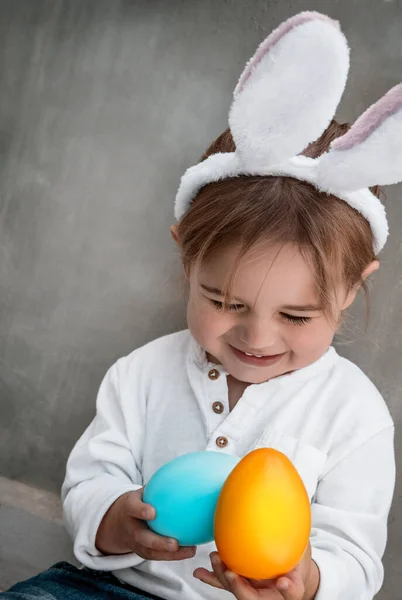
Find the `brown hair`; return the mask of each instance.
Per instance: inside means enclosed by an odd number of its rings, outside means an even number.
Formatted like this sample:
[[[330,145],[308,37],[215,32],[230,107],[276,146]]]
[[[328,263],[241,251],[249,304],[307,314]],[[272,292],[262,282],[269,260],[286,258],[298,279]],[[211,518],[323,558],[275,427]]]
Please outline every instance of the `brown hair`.
[[[360,213],[335,196],[318,191],[313,185],[290,177],[280,176],[240,176],[205,185],[200,191],[178,225],[178,236],[181,242],[182,261],[187,272],[193,265],[198,267],[219,248],[241,243],[237,263],[252,248],[259,244],[297,244],[304,257],[312,263],[315,272],[317,292],[325,312],[330,316],[334,288],[340,280],[344,283],[348,291],[359,285],[367,292],[362,276],[364,270],[375,258],[373,250],[373,236],[369,223]],[[306,148],[303,154],[315,158],[327,151],[332,140],[347,132],[350,126],[332,121],[321,137]],[[212,143],[203,156],[202,160],[217,152],[234,152],[235,146],[230,130],[226,130]],[[229,302],[231,286],[236,272],[236,268],[229,274],[225,290],[225,299]],[[372,188],[373,192],[379,197],[380,188]]]

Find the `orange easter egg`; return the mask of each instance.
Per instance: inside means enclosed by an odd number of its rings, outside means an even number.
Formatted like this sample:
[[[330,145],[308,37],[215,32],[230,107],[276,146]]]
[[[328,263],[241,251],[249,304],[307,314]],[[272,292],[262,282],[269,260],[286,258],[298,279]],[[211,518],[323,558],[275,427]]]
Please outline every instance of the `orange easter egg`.
[[[284,574],[293,569],[301,559],[308,544],[311,526],[311,513],[309,497],[300,476],[292,463],[283,453],[271,448],[261,448],[251,452],[238,463],[226,480],[220,493],[215,513],[214,532],[216,545],[220,556],[229,569],[242,576],[254,579],[272,579]]]

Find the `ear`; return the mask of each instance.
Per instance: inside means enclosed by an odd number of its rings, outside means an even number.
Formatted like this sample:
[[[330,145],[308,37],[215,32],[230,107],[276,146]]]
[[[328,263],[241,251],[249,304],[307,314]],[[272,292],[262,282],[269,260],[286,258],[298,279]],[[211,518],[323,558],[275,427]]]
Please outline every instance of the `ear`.
[[[181,242],[178,233],[178,226],[177,224],[173,224],[170,228],[170,233],[172,238],[180,249],[181,249]],[[189,279],[189,274],[188,270],[184,267],[184,272],[186,280],[188,281]]]
[[[363,272],[362,276],[362,280],[364,281],[372,274],[377,271],[380,267],[380,263],[378,260],[374,260],[367,266]]]
[[[319,13],[306,11],[299,14],[283,23],[263,42],[247,65],[234,92],[234,98],[229,117],[229,124],[236,146],[236,151],[244,167],[256,170],[276,165],[299,154],[326,129],[334,115],[345,86],[349,67],[349,48],[337,22]]]
[[[342,307],[342,311],[343,311],[350,307],[353,303],[356,297],[357,293],[361,286],[361,284],[356,285],[347,295],[344,303]],[[374,260],[366,267],[362,274],[362,281],[364,282],[368,277],[379,269],[380,265],[379,260]]]
[[[171,236],[178,246],[181,247],[181,244],[180,239],[178,233],[178,226],[177,224],[173,224],[170,228],[170,232]]]
[[[335,193],[339,190],[354,191],[376,185],[383,185],[394,184],[402,181],[402,83],[393,88],[378,101],[365,111],[346,134],[333,141],[328,152],[318,159],[317,185]]]

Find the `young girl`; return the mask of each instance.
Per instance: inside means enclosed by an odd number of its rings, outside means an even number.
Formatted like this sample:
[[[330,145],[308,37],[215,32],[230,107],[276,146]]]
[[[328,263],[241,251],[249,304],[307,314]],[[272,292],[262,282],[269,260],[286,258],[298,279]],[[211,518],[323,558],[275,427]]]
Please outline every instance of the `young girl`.
[[[284,23],[263,43],[241,77],[230,113],[230,128],[211,145],[200,164],[189,169],[182,179],[176,200],[177,223],[171,232],[180,248],[189,288],[188,330],[156,340],[117,362],[108,372],[99,391],[96,416],[71,453],[62,492],[66,522],[73,537],[75,553],[83,569],[63,563],[5,593],[6,600],[40,597],[83,599],[110,593],[115,598],[161,598],[167,600],[203,600],[235,597],[239,600],[371,600],[382,585],[388,515],[394,488],[393,422],[381,395],[359,368],[337,354],[331,343],[345,312],[366,280],[379,266],[377,256],[388,235],[385,213],[372,185],[401,181],[402,90],[399,86],[363,115],[351,130],[331,120],[345,85],[348,68],[348,47],[336,23],[317,13],[303,13]],[[142,488],[161,465],[184,453],[209,449],[241,456],[264,445],[284,452],[298,469],[311,500],[312,526],[309,546],[296,569],[274,581],[248,581],[228,571],[211,545],[180,549],[176,541],[153,534],[144,523],[156,517],[154,508],[142,502]]]

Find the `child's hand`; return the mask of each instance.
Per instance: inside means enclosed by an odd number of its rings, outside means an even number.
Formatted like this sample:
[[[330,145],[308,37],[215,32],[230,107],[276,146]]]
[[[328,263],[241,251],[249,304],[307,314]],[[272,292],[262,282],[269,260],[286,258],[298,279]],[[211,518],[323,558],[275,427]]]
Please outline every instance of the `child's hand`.
[[[275,580],[249,580],[235,574],[227,569],[216,552],[211,554],[212,571],[202,568],[196,569],[193,576],[214,587],[231,591],[237,600],[313,600],[316,595],[319,583],[319,569],[311,558],[311,550],[310,545],[301,561],[293,571]]]
[[[156,515],[155,510],[151,505],[142,502],[143,489],[127,493],[121,496],[114,502],[105,515],[99,527],[96,538],[96,548],[104,554],[124,554],[133,552],[148,560],[181,560],[193,557],[197,549],[190,547],[179,548],[177,540],[158,535],[150,530],[144,521],[154,519]]]

